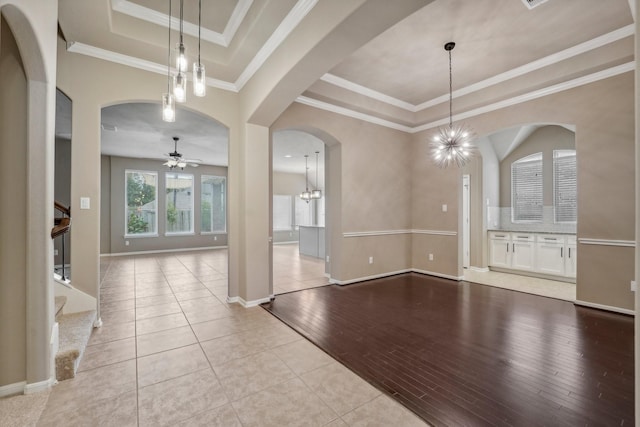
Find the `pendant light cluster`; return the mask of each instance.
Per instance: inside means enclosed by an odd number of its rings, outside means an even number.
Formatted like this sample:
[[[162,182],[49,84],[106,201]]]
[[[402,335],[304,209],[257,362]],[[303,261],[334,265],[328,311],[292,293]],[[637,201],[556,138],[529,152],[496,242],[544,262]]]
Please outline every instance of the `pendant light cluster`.
[[[309,203],[310,200],[318,199],[322,198],[322,191],[318,189],[311,191],[309,190],[308,179],[308,169],[309,171],[308,162],[308,155],[305,155],[305,180],[306,184],[305,191],[302,192],[299,197],[306,202]],[[318,184],[318,161],[319,151],[316,151],[316,187]]]
[[[468,126],[464,124],[453,126],[452,117],[452,75],[451,52],[455,46],[455,42],[448,42],[443,46],[449,55],[449,126],[439,128],[430,145],[432,152],[433,159],[437,166],[444,168],[454,164],[460,167],[464,166],[469,160],[475,151],[475,147],[471,144],[475,136],[472,130]]]
[[[168,50],[167,75],[167,92],[162,95],[162,117],[165,122],[175,122],[175,102],[183,103],[186,102],[187,87],[187,74],[188,62],[183,37],[183,6],[184,0],[180,0],[180,16],[179,41],[176,45],[176,53],[175,74],[171,77],[171,24],[172,16],[171,12],[173,0],[169,0],[169,27]],[[206,95],[206,83],[205,68],[200,59],[201,31],[201,0],[198,0],[198,59],[193,65],[193,92],[195,96],[202,97]]]

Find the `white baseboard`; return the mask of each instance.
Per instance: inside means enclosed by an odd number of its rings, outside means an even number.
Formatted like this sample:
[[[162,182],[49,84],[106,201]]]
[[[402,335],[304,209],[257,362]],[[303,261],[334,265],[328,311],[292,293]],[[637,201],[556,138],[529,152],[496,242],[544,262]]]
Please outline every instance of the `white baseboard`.
[[[263,303],[269,302],[275,297],[272,295],[269,297],[255,300],[247,301],[240,297],[227,297],[227,303],[237,303],[244,307],[244,308],[248,308],[255,307]]]
[[[377,279],[395,275],[411,272],[411,269],[404,269],[396,271],[384,273],[363,277],[352,279],[344,280],[340,280],[329,278],[329,282],[333,284],[344,285],[365,281]]]
[[[635,311],[633,310],[621,308],[613,306],[604,305],[590,302],[580,300],[576,300],[573,302],[577,305],[608,311],[624,314],[628,315],[635,316]]]
[[[6,386],[0,386],[0,398],[14,395],[23,394],[26,386],[26,381],[22,381],[17,383],[5,385]]]
[[[100,257],[114,257],[135,255],[150,254],[166,253],[177,252],[202,251],[207,250],[224,249],[228,249],[228,246],[223,246],[204,247],[186,248],[181,248],[160,250],[140,251],[136,251],[116,253],[112,253],[100,254]]]
[[[46,380],[35,383],[27,384],[24,387],[24,394],[31,394],[47,390],[51,388],[55,384],[56,380],[53,377]]]
[[[297,240],[293,240],[295,241],[287,241],[277,242],[273,242],[273,245],[288,245],[297,244],[300,242]]]
[[[489,272],[491,270],[487,267],[483,267],[485,268],[471,266],[471,267],[468,268],[472,271],[483,273]]]
[[[417,269],[413,269],[410,271],[414,272],[427,275],[439,277],[457,281],[461,281],[464,280],[463,276],[455,276],[434,272],[425,270]]]

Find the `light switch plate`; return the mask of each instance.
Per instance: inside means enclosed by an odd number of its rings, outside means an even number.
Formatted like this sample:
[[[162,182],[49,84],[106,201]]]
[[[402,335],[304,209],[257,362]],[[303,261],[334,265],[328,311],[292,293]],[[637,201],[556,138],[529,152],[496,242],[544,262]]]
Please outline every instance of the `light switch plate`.
[[[442,207],[442,212],[447,212],[448,208],[447,204],[443,204]]]
[[[90,209],[90,198],[88,197],[81,197],[80,200],[80,209],[85,209],[83,210]]]

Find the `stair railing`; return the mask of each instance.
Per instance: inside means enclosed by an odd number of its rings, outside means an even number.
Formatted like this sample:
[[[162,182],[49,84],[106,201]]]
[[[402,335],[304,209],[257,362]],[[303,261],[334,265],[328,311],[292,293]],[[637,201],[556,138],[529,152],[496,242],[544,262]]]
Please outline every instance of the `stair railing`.
[[[71,214],[70,207],[66,207],[60,203],[54,200],[54,207],[56,211],[61,213],[63,215],[60,217],[54,217],[54,226],[51,231],[51,238],[54,239],[60,236],[62,236],[61,244],[62,248],[62,272],[61,279],[66,282],[65,271],[65,234],[69,232],[70,228],[71,218]]]

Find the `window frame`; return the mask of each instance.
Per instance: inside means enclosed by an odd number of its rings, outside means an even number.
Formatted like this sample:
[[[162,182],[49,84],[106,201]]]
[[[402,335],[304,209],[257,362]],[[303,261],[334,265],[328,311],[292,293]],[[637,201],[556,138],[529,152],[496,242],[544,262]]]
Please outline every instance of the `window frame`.
[[[537,152],[523,157],[511,163],[511,222],[523,224],[528,223],[542,223],[544,219],[544,178],[543,174],[544,170],[544,157],[542,152]],[[535,198],[539,200],[539,213],[534,211],[533,204],[529,204],[531,213],[521,212],[525,209],[518,209],[516,190],[517,181],[521,181],[515,177],[516,169],[519,165],[532,164],[535,162],[539,168],[539,183],[536,183],[535,187],[539,188],[539,194],[535,194]],[[518,219],[524,216],[533,216],[535,213],[537,217],[525,219]]]
[[[200,235],[207,235],[226,234],[227,232],[227,177],[222,175],[216,175],[202,174],[200,177]],[[223,200],[224,222],[224,228],[220,230],[213,230],[213,218],[211,221],[212,227],[212,231],[203,231],[202,226],[202,222],[204,217],[203,212],[204,199],[203,198],[204,193],[203,188],[203,181],[210,178],[218,178],[222,179],[224,183],[223,192]]]
[[[559,224],[577,224],[577,158],[575,149],[553,149],[553,195],[554,217],[554,223]],[[559,211],[558,200],[559,195],[557,171],[557,158],[573,157],[574,167],[574,178],[575,184],[573,189],[575,194],[574,193],[575,207],[574,205],[575,213],[575,219],[567,221],[558,220]],[[562,156],[558,156],[559,153],[568,153],[571,152],[572,154]]]
[[[157,171],[153,171],[137,169],[125,169],[124,192],[124,238],[131,238],[158,237],[158,218],[159,214],[158,203],[159,190],[158,185],[159,179],[159,175]],[[129,233],[129,224],[128,183],[128,178],[129,174],[135,174],[133,173],[142,174],[147,174],[155,176],[155,186],[154,213],[155,211],[154,220],[154,231],[143,233]]]
[[[194,195],[195,188],[195,178],[194,174],[179,172],[166,171],[165,176],[165,236],[170,237],[175,236],[195,235],[195,193]],[[169,211],[168,204],[169,189],[168,184],[169,175],[173,174],[176,175],[176,180],[180,176],[187,176],[191,177],[190,218],[190,222],[191,226],[189,231],[169,231],[169,220],[168,215]]]

